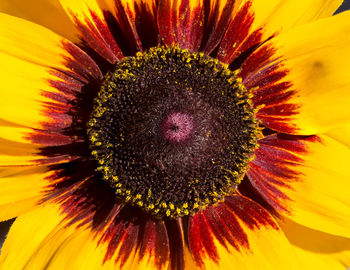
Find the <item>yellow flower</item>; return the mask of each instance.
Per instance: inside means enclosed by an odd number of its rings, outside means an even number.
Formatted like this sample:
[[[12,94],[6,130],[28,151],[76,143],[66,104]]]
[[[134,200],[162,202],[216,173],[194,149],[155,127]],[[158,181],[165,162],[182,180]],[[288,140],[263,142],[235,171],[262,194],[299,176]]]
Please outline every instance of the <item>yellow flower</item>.
[[[346,269],[350,264],[350,206],[349,171],[350,67],[350,12],[331,16],[343,1],[335,0],[276,1],[270,0],[178,0],[78,0],[38,1],[1,1],[0,10],[31,20],[37,24],[0,12],[0,184],[0,220],[17,217],[1,250],[0,269],[270,269]]]

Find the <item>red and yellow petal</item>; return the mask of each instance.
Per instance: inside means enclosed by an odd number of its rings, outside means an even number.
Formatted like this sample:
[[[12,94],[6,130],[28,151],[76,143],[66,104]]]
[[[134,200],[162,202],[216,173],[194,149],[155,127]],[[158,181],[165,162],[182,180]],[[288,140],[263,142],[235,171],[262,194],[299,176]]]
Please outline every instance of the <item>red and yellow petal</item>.
[[[138,254],[141,249],[135,245],[131,248],[125,261],[121,260],[118,255],[122,246],[117,247],[111,258],[106,260],[106,252],[108,248],[109,242],[101,242],[98,236],[86,226],[81,226],[69,225],[57,206],[47,204],[38,207],[34,210],[17,218],[15,222],[11,228],[2,250],[0,258],[0,267],[3,269],[67,269],[89,269],[93,270],[98,269],[109,270],[118,269],[167,269],[168,265],[158,266],[151,263],[158,258],[151,253],[138,260]],[[158,233],[147,230],[144,235],[150,241],[143,243],[147,245],[152,245],[152,235]],[[127,242],[127,238],[122,240]]]
[[[254,21],[254,14],[251,8],[251,1],[245,1],[239,8],[237,12],[231,22],[220,44],[217,57],[221,61],[225,63],[231,64],[232,68],[235,69],[237,68],[234,62],[243,53],[254,47],[262,41],[262,32],[261,28],[254,30],[252,29],[252,25]],[[238,66],[242,64],[239,62]]]
[[[0,167],[15,166],[23,166],[34,165],[36,160],[44,157],[41,156],[39,146],[26,143],[21,143],[15,142],[11,140],[2,139],[1,136],[4,134],[0,133],[0,163]],[[15,135],[19,135],[12,128],[10,133]],[[2,130],[5,127],[1,127]],[[30,130],[26,130],[27,132]]]
[[[350,215],[350,190],[348,186],[350,175],[348,168],[348,158],[350,154],[350,149],[345,145],[325,135],[302,138],[298,138],[287,136],[279,136],[273,135],[259,141],[260,147],[256,152],[256,156],[247,174],[252,184],[270,205],[281,214],[302,225],[321,231],[336,235],[349,237]]]
[[[166,45],[177,44],[182,48],[194,51],[198,50],[201,45],[204,27],[203,21],[204,19],[204,12],[203,8],[204,4],[204,0],[188,0],[184,1],[168,0],[160,0],[158,8],[158,26],[162,42]]]
[[[138,51],[142,51],[151,47],[157,46],[159,43],[159,35],[157,27],[157,4],[155,0],[119,0],[121,1],[107,0],[108,9],[114,17],[115,23],[114,28],[120,29],[120,32],[114,36],[119,44],[123,44],[123,49],[129,54],[134,54]]]
[[[0,70],[2,83],[2,90],[0,94],[0,115],[6,120],[10,120],[22,126],[36,128],[41,128],[41,123],[45,122],[47,118],[43,111],[43,103],[52,101],[41,94],[44,89],[51,92],[57,93],[57,90],[49,85],[48,80],[53,79],[55,77],[49,74],[49,68],[37,65],[12,56],[11,55],[0,52],[0,58],[2,63],[7,63],[6,68],[3,64]],[[21,133],[19,128],[13,128],[13,131]]]
[[[104,232],[98,243],[102,246],[105,252],[103,260],[111,264],[115,264],[117,269],[121,268],[132,269],[169,269],[170,262],[169,255],[169,244],[167,230],[163,221],[147,220],[149,221],[138,223],[131,222],[127,223],[113,224],[114,220]],[[99,238],[102,234],[97,234]],[[182,247],[178,246],[179,250]]]
[[[281,228],[290,242],[296,254],[301,260],[304,259],[308,264],[307,269],[341,269],[345,270],[346,266],[350,266],[350,238],[341,237],[314,230],[294,222],[284,217],[279,223]]]
[[[238,1],[239,7],[235,13],[221,42],[217,58],[223,62],[231,64],[232,68],[240,68],[241,62],[236,63],[235,61],[244,60],[244,53],[251,51],[273,36],[297,26],[313,21],[318,20],[319,18],[331,16],[340,5],[342,1],[322,0],[311,0],[303,1],[281,0],[268,1],[260,0],[247,0],[243,1]]]
[[[54,68],[60,71],[65,72],[69,75],[74,75],[80,80],[86,80],[87,76],[95,78],[102,75],[95,63],[83,52],[67,40],[43,27],[25,20],[4,14],[0,13],[0,52],[8,56],[17,57],[18,59],[49,68]],[[77,65],[74,69],[67,64],[75,61]],[[9,61],[11,68],[15,65]]]
[[[70,18],[77,28],[85,42],[93,49],[110,63],[114,63],[122,58],[123,55],[119,47],[113,37],[105,18],[102,10],[96,0],[76,0],[72,1],[68,0],[60,0],[60,2]]]
[[[204,47],[200,50],[204,52],[204,53],[209,54],[214,50],[221,41],[223,36],[225,33],[233,18],[236,13],[241,1],[223,0],[219,1],[209,1],[207,9],[208,9],[208,14],[205,22],[202,45]]]
[[[60,4],[58,0],[33,0],[29,1],[15,0],[2,0],[0,4],[0,12],[6,13],[11,15],[31,21],[41,25],[55,32],[60,35],[73,41],[78,41],[78,33],[74,26],[69,19]]]
[[[73,99],[76,92],[79,92],[82,86],[92,79],[96,79],[101,76],[101,72],[93,60],[73,44],[41,26],[4,14],[0,14],[0,61],[7,64],[0,67],[0,73],[2,84],[2,90],[0,94],[0,104],[1,124],[0,138],[19,143],[31,143],[27,135],[35,129],[39,131],[48,127],[63,128],[70,124],[71,120],[66,113],[69,108],[68,101]]]
[[[193,256],[198,265],[205,269],[272,269],[276,268],[285,269],[302,269],[294,259],[288,242],[270,214],[260,206],[246,197],[237,195],[233,195],[217,206],[210,207],[198,213],[190,218],[188,235],[189,239],[189,246]]]
[[[0,167],[5,166],[15,166],[13,165],[24,166],[33,164],[33,161],[39,157],[40,153],[39,146],[31,143],[26,139],[27,134],[32,133],[32,129],[4,120],[0,120]]]
[[[103,260],[103,252],[98,248],[96,243],[90,230],[81,228],[79,229],[74,226],[65,226],[63,219],[64,215],[61,215],[57,206],[47,205],[39,206],[34,210],[17,218],[10,230],[1,252],[0,261],[0,267],[3,269],[83,269],[113,269],[112,265],[105,264],[102,268]]]
[[[49,205],[39,206],[34,210],[17,218],[10,230],[1,252],[0,261],[0,268],[5,269],[60,269],[64,268],[69,269],[102,269],[102,254],[96,246],[89,231],[80,230],[75,227],[68,227],[62,224],[64,216],[60,215],[58,207]]]
[[[100,179],[92,178],[88,171],[88,177],[72,184],[72,179],[83,177],[79,173],[68,179],[66,184],[64,179],[59,179],[56,184],[52,184],[53,189],[50,194],[54,202],[59,203],[62,210],[70,221],[71,225],[86,225],[93,229],[93,233],[99,246],[104,249],[103,261],[115,264],[117,268],[131,264],[136,265],[148,265],[149,269],[155,268],[166,269],[170,263],[170,254],[169,247],[175,248],[172,253],[180,260],[171,260],[183,262],[181,239],[181,232],[176,224],[171,221],[169,226],[165,220],[156,220],[151,218],[139,209],[128,205],[118,204],[112,189],[100,182]],[[63,186],[60,190],[55,189],[56,186]],[[82,163],[83,170],[87,167]],[[169,227],[173,228],[169,231]]]
[[[348,109],[350,105],[349,91],[350,81],[348,74],[350,67],[350,55],[348,50],[350,25],[350,12],[346,12],[299,27],[273,38],[265,47],[274,48],[274,55],[269,61],[278,64],[277,72],[283,73],[283,78],[275,76],[273,84],[279,86],[283,83],[288,84],[274,91],[270,90],[258,89],[256,94],[267,98],[259,101],[260,110],[257,115],[268,127],[286,133],[295,133],[303,135],[317,134],[332,129],[349,122],[350,118],[350,113]],[[256,72],[257,75],[266,72],[266,65]],[[266,78],[265,74],[256,85],[262,84]]]

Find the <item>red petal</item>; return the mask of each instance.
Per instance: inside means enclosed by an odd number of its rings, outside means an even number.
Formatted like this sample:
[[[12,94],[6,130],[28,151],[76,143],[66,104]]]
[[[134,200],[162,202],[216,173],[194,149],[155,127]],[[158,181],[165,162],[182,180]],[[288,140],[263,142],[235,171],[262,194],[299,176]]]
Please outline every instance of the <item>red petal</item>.
[[[182,1],[168,0],[160,0],[158,10],[158,26],[162,40],[165,45],[178,44],[182,48],[197,51],[201,45],[204,27],[203,24],[204,17],[203,2],[202,0],[186,0]]]

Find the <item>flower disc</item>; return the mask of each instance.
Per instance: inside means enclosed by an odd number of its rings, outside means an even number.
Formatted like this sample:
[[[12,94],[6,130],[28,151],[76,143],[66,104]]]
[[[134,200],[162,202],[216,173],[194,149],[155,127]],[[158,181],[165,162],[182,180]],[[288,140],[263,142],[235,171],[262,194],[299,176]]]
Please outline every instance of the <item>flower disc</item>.
[[[95,100],[94,109],[90,118],[88,132],[92,154],[98,164],[98,170],[114,189],[117,197],[127,202],[138,206],[155,216],[175,218],[191,214],[224,199],[225,196],[232,194],[239,183],[251,158],[257,142],[257,125],[248,93],[235,74],[223,64],[214,59],[199,53],[193,53],[174,47],[155,47],[144,53],[139,53],[134,57],[125,58],[117,64],[114,70],[106,75],[99,93]]]

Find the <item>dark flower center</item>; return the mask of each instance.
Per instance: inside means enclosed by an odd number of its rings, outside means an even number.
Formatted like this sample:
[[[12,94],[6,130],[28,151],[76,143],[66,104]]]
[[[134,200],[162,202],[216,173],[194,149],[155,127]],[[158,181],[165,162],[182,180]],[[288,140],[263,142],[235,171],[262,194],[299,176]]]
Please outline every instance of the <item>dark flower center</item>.
[[[191,214],[223,200],[225,196],[232,194],[243,177],[257,143],[257,125],[250,99],[250,95],[233,72],[220,62],[200,53],[190,53],[177,47],[156,47],[144,53],[139,53],[134,57],[125,58],[117,64],[114,70],[106,75],[100,91],[95,100],[94,109],[88,125],[88,132],[92,154],[98,165],[97,170],[115,191],[116,197],[137,206],[159,218],[175,218]]]

